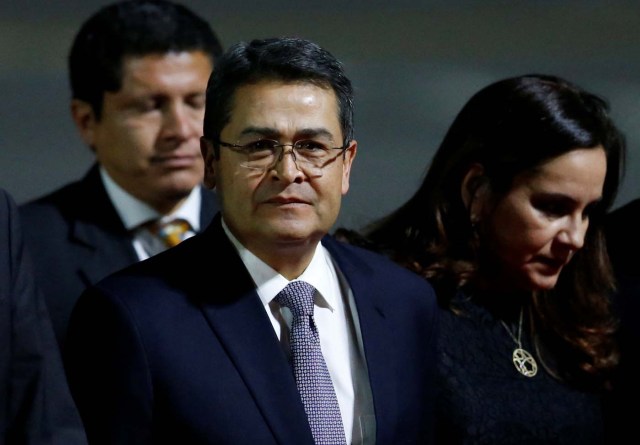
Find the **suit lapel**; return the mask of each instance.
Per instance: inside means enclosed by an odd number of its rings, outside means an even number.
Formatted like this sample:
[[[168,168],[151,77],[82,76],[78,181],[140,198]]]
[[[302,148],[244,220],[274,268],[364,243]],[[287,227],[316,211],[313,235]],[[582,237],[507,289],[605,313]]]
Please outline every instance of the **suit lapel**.
[[[83,276],[87,285],[95,283],[110,273],[137,262],[139,259],[132,244],[132,236],[124,226],[104,187],[96,164],[81,181],[78,188],[79,193],[73,205],[79,211],[70,232],[70,241],[78,246],[85,252],[78,266],[80,275]],[[201,187],[202,196],[200,217],[201,229],[205,228],[210,223],[218,209],[217,199],[214,192]]]
[[[372,276],[373,272],[368,265],[351,253],[345,246],[326,236],[323,240],[323,245],[329,250],[333,258],[346,278],[353,293],[357,309],[374,406],[376,422],[376,443],[393,443],[394,432],[392,426],[397,424],[397,409],[396,388],[398,384],[393,367],[397,364],[393,358],[393,352],[396,348],[393,342],[393,331],[385,317],[386,309],[385,302],[390,299],[385,297],[385,292],[389,292],[389,287],[372,285]]]
[[[84,246],[85,254],[83,260],[78,263],[79,273],[84,276],[87,283],[95,283],[109,274],[131,264],[135,263],[138,259],[130,239],[127,235],[114,235],[113,233],[107,232],[90,224],[79,221],[74,225],[73,232],[73,241]]]
[[[312,444],[313,441],[301,400],[297,391],[292,371],[285,354],[279,343],[270,321],[255,290],[255,285],[234,248],[223,233],[218,216],[215,221],[202,235],[213,239],[200,245],[215,246],[217,260],[216,269],[224,279],[218,281],[217,300],[208,304],[204,295],[203,311],[210,325],[222,343],[253,396],[257,405],[278,442],[284,444]]]
[[[124,267],[137,261],[138,257],[132,245],[130,235],[124,226],[109,198],[100,177],[96,164],[78,184],[76,200],[71,204],[76,213],[70,231],[70,242],[76,245],[81,253],[77,257],[81,259],[78,264],[79,273],[84,277],[88,285],[94,283],[108,274]]]
[[[200,231],[203,231],[211,222],[216,213],[219,211],[219,206],[217,198],[216,192],[205,188],[206,187],[200,186],[201,194],[201,198],[200,225]]]
[[[229,355],[245,382],[278,442],[295,444],[314,443],[289,363],[278,341],[270,321],[255,290],[253,282],[231,243],[224,235],[218,215],[212,224],[201,236],[211,238],[198,246],[215,246],[217,262],[213,267],[224,279],[219,281],[216,301],[207,302],[207,296],[202,294],[204,313],[211,327],[227,350]],[[393,369],[395,362],[392,355],[394,350],[393,333],[385,316],[388,287],[373,286],[371,282],[372,272],[368,266],[343,246],[327,237],[323,241],[346,278],[353,293],[357,308],[373,400],[376,419],[376,443],[392,443],[394,435],[393,425],[397,424],[396,374]],[[212,268],[210,263],[198,273],[205,278]]]

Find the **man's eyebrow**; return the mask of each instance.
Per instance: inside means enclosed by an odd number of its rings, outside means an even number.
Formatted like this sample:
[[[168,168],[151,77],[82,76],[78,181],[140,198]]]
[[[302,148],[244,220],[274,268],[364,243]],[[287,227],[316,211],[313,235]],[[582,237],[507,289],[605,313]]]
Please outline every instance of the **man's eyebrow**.
[[[240,136],[246,136],[257,135],[277,138],[281,134],[277,129],[270,127],[261,127],[251,126],[241,130]],[[307,128],[296,131],[296,136],[299,137],[319,137],[317,136],[325,137],[331,141],[334,140],[333,134],[327,129],[323,127],[317,128]]]
[[[299,136],[306,137],[319,137],[317,136],[325,137],[333,142],[334,138],[331,132],[325,128],[310,128],[304,129],[295,133]]]

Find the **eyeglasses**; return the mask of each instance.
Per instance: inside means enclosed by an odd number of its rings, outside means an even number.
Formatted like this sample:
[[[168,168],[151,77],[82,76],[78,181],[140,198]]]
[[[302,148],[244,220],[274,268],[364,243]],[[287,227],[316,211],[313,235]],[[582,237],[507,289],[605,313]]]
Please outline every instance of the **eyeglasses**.
[[[340,147],[328,147],[325,143],[314,140],[299,140],[292,144],[282,144],[278,141],[263,139],[240,145],[218,140],[218,145],[229,148],[245,157],[240,164],[242,167],[262,172],[270,171],[286,154],[291,154],[296,165],[301,171],[313,176],[321,176],[323,168],[342,154],[348,148],[348,144]],[[291,151],[285,151],[284,147],[291,147]],[[334,156],[335,150],[341,151]]]

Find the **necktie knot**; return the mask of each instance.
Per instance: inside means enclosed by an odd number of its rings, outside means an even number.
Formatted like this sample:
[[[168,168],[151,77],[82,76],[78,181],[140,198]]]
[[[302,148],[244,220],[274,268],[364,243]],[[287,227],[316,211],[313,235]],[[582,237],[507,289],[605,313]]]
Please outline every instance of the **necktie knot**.
[[[160,238],[165,243],[167,247],[173,247],[175,246],[185,239],[187,233],[191,227],[188,221],[178,218],[164,222],[154,221],[149,227],[150,232]]]
[[[290,309],[294,317],[307,316],[313,315],[314,309],[314,294],[316,289],[309,283],[302,281],[292,281],[274,298],[282,306],[284,306]]]

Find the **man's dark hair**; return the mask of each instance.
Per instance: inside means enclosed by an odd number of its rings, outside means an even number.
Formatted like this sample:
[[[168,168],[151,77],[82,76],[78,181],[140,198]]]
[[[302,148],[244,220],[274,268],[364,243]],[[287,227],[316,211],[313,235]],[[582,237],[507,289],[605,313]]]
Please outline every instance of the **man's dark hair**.
[[[207,22],[184,6],[163,0],[128,0],[111,4],[102,8],[85,22],[74,39],[68,60],[72,97],[89,103],[97,117],[100,118],[104,93],[117,91],[121,88],[123,60],[128,56],[139,57],[151,54],[162,54],[170,52],[201,51],[210,56],[212,65],[223,51],[220,41]]]
[[[337,97],[339,117],[345,144],[353,138],[353,89],[350,80],[346,77],[342,63],[327,51],[311,41],[298,38],[283,37],[258,40],[254,40],[249,43],[241,42],[234,45],[217,61],[216,68],[209,80],[207,91],[204,125],[204,136],[213,142],[217,152],[217,142],[224,126],[229,122],[233,96],[236,90],[243,85],[253,84],[265,80],[277,80],[287,82],[311,83],[320,87],[333,89]]]

